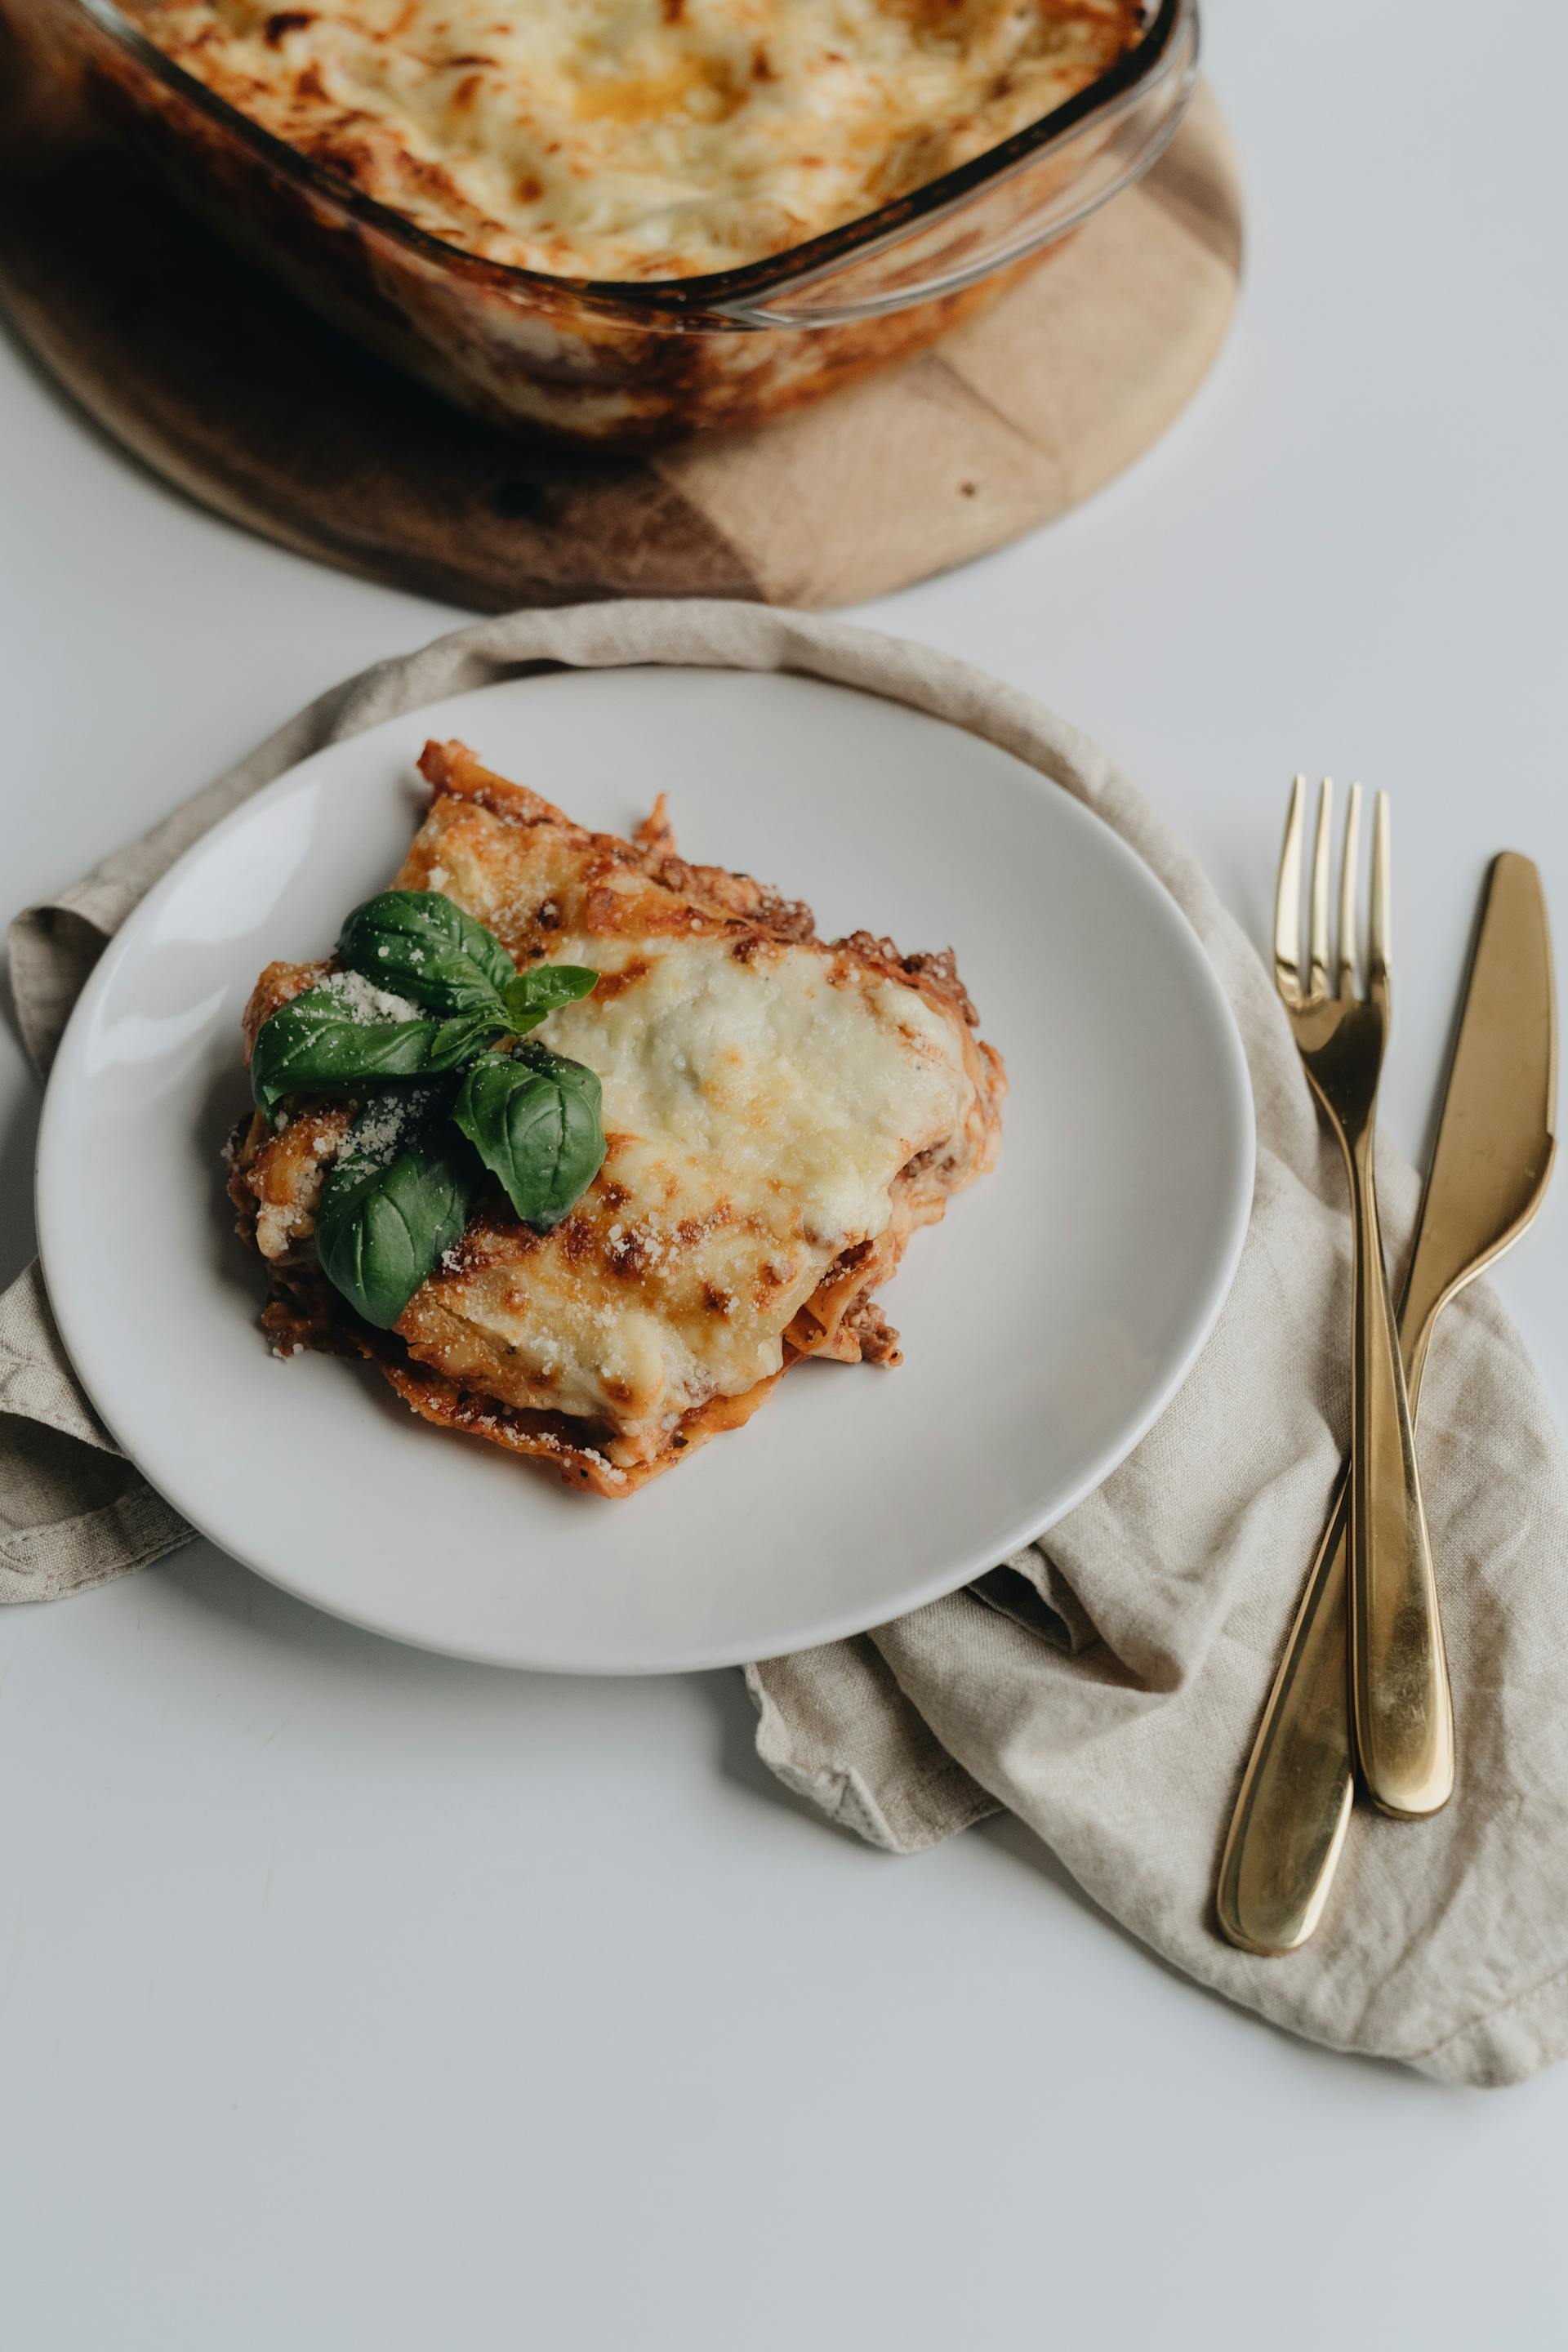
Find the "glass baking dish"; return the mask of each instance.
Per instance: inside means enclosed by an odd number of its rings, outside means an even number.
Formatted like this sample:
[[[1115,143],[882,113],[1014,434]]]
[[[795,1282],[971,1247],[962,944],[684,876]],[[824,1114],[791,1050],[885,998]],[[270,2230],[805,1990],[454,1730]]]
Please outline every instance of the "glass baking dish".
[[[773,257],[722,273],[648,282],[578,280],[489,262],[435,237],[270,135],[163,56],[110,0],[0,0],[31,51],[201,213],[340,327],[460,405],[490,420],[600,444],[633,443],[712,427],[752,425],[921,348],[994,296],[1156,159],[1178,125],[1193,85],[1199,41],[1195,0],[1157,0],[1140,40],[1107,74],[1022,132],[895,203]]]

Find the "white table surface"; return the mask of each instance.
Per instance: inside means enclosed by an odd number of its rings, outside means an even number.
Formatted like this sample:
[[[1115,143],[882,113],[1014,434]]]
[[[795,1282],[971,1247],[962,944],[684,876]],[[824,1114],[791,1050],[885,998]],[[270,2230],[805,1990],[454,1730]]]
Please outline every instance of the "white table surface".
[[[1089,1909],[1025,1837],[985,1828],[919,1860],[893,1862],[818,1825],[761,1772],[738,1676],[603,1685],[507,1675],[416,1654],[317,1616],[198,1544],[171,1563],[73,1602],[0,1612],[0,2305],[17,2352],[533,2346],[574,2352],[1233,2342],[1528,2352],[1564,2342],[1561,2213],[1568,2068],[1504,2094],[1458,2092],[1300,2045],[1177,1979]],[[1199,850],[1232,906],[1261,928],[1289,771],[1354,772],[1395,792],[1400,1026],[1385,1106],[1408,1149],[1422,1144],[1479,881],[1495,847],[1529,850],[1568,923],[1568,804],[1560,783],[1564,333],[1560,134],[1568,16],[1500,0],[1479,45],[1473,5],[1210,0],[1209,67],[1238,134],[1253,208],[1245,307],[1216,376],[1166,443],[1086,509],[1018,548],[879,605],[865,617],[971,656],[1056,705],[1110,746]],[[0,340],[0,634],[8,914],[155,818],[328,682],[453,625],[451,611],[315,570],[187,507],[95,436]],[[1560,1196],[1499,1282],[1568,1409],[1568,1220]],[[29,1256],[36,1093],[10,1033],[0,1033],[0,1279]]]

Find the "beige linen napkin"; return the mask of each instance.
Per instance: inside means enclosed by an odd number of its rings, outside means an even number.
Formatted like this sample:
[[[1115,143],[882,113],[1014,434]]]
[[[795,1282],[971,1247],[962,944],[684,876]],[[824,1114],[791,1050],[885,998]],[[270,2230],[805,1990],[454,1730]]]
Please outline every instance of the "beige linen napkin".
[[[41,1069],[101,945],[166,865],[226,811],[317,747],[453,692],[540,667],[658,663],[790,669],[849,684],[948,719],[1009,750],[1086,803],[1143,856],[1194,923],[1228,992],[1247,1048],[1258,1111],[1258,1164],[1253,1216],[1233,1295],[1194,1373],[1153,1431],[1090,1501],[975,1586],[861,1637],[751,1667],[760,1752],[781,1780],[873,1843],[907,1853],[1005,1806],[1039,1834],[1096,1902],[1178,1969],[1291,2030],[1335,2047],[1402,2059],[1437,2077],[1488,2084],[1521,2079],[1568,2048],[1568,1714],[1561,1696],[1568,1628],[1568,1478],[1550,1413],[1520,1342],[1484,1286],[1468,1292],[1445,1317],[1423,1391],[1422,1469],[1441,1575],[1461,1743],[1459,1793],[1442,1817],[1418,1828],[1357,1814],[1326,1924],[1304,1952],[1274,1961],[1237,1954],[1215,1931],[1210,1890],[1239,1770],[1328,1504],[1347,1428],[1348,1221],[1336,1151],[1321,1128],[1264,966],[1188,855],[1095,747],[1024,696],[939,653],[828,621],[726,604],[626,604],[510,615],[473,625],[331,690],[158,829],[11,929],[12,975],[20,1025]],[[35,1267],[0,1300],[0,1599],[54,1598],[157,1558],[189,1531],[121,1458],[74,1383]],[[1391,1152],[1379,1164],[1387,1226],[1403,1247],[1417,1198],[1413,1172]]]

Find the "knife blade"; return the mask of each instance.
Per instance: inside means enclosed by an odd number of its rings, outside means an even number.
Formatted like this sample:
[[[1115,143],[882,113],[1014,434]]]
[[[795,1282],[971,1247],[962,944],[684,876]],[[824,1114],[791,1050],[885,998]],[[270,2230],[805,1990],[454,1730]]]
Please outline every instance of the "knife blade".
[[[1507,851],[1495,858],[1489,872],[1400,1317],[1399,1338],[1414,1414],[1436,1321],[1447,1303],[1517,1238],[1533,1216],[1547,1186],[1555,1150],[1555,1010],[1550,934],[1539,873],[1531,860]],[[1300,1948],[1321,1920],[1348,1828],[1353,1796],[1347,1699],[1347,1482],[1343,1476],[1267,1704],[1232,1817],[1215,1893],[1219,1924],[1227,1939],[1251,1952],[1274,1955]]]

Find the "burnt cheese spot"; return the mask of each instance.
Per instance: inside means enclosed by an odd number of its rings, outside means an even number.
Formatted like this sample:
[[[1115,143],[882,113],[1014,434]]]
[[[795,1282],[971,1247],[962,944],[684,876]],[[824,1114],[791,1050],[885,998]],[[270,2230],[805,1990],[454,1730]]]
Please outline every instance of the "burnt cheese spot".
[[[601,972],[594,994],[596,1002],[612,1000],[623,994],[647,976],[651,967],[647,959],[634,958],[618,971]]]
[[[786,1286],[791,1277],[790,1268],[780,1266],[770,1261],[759,1269],[754,1279],[753,1295],[758,1305],[765,1307],[776,1291]]]
[[[510,1206],[488,1203],[480,1207],[442,1267],[449,1274],[470,1275],[488,1265],[509,1264],[521,1256],[529,1255],[542,1246],[544,1237],[515,1218]]]
[[[637,1278],[647,1270],[648,1260],[647,1247],[641,1236],[631,1229],[613,1233],[606,1240],[605,1257],[611,1272],[624,1278]]]
[[[555,1237],[568,1261],[577,1265],[594,1255],[596,1248],[596,1236],[595,1227],[583,1218],[574,1214],[569,1216],[555,1228]]]
[[[733,1213],[727,1201],[720,1201],[702,1217],[689,1217],[679,1222],[674,1230],[674,1238],[679,1244],[692,1248],[717,1230],[733,1222]]]

